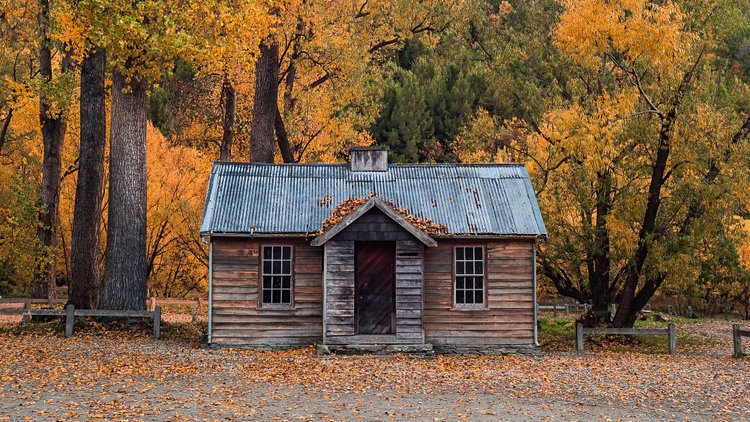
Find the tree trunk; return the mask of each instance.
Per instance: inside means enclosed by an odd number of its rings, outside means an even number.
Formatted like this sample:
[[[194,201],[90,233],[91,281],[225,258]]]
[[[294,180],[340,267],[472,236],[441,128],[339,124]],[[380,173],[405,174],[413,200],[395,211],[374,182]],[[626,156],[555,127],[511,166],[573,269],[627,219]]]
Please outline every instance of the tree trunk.
[[[100,295],[100,273],[99,269],[101,208],[106,137],[105,70],[106,55],[104,49],[93,49],[83,61],[81,67],[80,110],[80,141],[79,166],[74,210],[71,245],[71,276],[68,294],[68,303],[73,305],[78,309],[94,309],[98,306]]]
[[[263,43],[260,47],[260,55],[255,66],[255,89],[252,119],[250,157],[250,162],[274,163],[275,144],[274,129],[276,116],[278,108],[278,74],[279,70],[278,57],[279,48],[277,42],[269,44]]]
[[[40,93],[40,105],[39,116],[43,145],[43,170],[41,191],[39,201],[41,208],[39,216],[40,225],[36,232],[42,251],[32,284],[32,298],[45,298],[51,301],[55,298],[56,276],[56,235],[57,231],[61,168],[61,152],[65,131],[65,122],[62,114],[53,115],[50,111],[52,107],[43,87]],[[49,0],[39,0],[39,13],[38,17],[40,38],[39,73],[44,84],[52,82],[52,64],[51,41],[48,31],[49,11]]]
[[[100,307],[107,309],[145,310],[146,304],[146,103],[146,87],[144,82],[134,79],[128,82],[120,72],[114,70],[112,78],[112,102],[110,140],[109,196],[107,244],[105,263],[105,277]],[[127,88],[129,92],[122,92]]]
[[[605,170],[597,175],[596,208],[596,213],[595,217],[593,246],[587,254],[588,273],[593,317],[598,324],[609,323],[609,305],[613,295],[611,284],[610,267],[611,269],[609,228],[607,226],[607,222],[612,205],[612,176],[610,170]]]
[[[232,149],[234,133],[235,112],[236,104],[236,93],[234,87],[225,75],[222,85],[222,91],[221,95],[223,112],[223,121],[222,126],[223,132],[220,156],[221,161],[232,161]]]
[[[275,124],[276,137],[284,163],[294,163],[296,162],[288,136],[282,116],[277,108],[276,116],[274,124]]]
[[[2,127],[0,127],[0,153],[1,153],[6,140],[9,128],[13,115],[14,109],[9,107],[7,114],[3,120]]]

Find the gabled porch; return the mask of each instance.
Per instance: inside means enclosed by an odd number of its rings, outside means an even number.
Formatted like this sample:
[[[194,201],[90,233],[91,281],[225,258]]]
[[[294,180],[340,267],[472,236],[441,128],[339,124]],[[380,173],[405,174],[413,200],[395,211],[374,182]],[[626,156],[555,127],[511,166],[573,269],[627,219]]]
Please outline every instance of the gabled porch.
[[[437,246],[437,242],[410,222],[379,198],[373,197],[313,240],[312,245],[324,247],[324,263],[323,344],[331,351],[359,350],[374,351],[388,348],[395,351],[428,351],[432,348],[424,343],[423,314],[423,256],[425,247]]]

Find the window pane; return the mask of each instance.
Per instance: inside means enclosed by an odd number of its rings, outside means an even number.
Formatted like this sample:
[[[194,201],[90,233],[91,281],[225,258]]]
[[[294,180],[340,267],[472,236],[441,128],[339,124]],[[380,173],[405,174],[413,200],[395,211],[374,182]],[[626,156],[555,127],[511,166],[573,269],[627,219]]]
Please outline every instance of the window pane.
[[[290,259],[291,255],[291,247],[283,247],[283,258],[286,259]]]
[[[266,274],[271,274],[271,261],[265,261],[264,259],[263,266],[263,273]]]
[[[282,278],[282,288],[288,289],[292,286],[290,286],[291,282],[291,277],[287,276],[283,277]]]
[[[464,291],[460,290],[457,290],[456,293],[456,303],[459,304],[464,304]]]
[[[465,259],[469,260],[473,259],[473,248],[465,248]]]
[[[291,262],[289,261],[283,261],[282,264],[282,274],[291,274],[291,268],[290,270],[291,264]]]
[[[290,291],[288,290],[283,290],[282,293],[282,303],[290,303]]]
[[[475,270],[475,274],[477,274],[481,275],[484,273],[483,270],[483,262],[481,261],[476,261],[474,265]]]
[[[474,286],[475,289],[483,289],[483,277],[475,277],[475,281]]]
[[[465,274],[464,262],[457,262],[456,265],[456,274],[462,275]]]
[[[475,303],[483,303],[483,291],[481,290],[476,290],[474,294],[475,296]]]
[[[456,280],[456,289],[464,289],[465,284],[464,281],[464,277],[457,277]]]
[[[281,259],[281,247],[276,246],[278,247],[273,247],[273,258],[276,259]]]
[[[281,272],[281,261],[273,261],[273,274],[280,274]]]
[[[272,252],[271,247],[263,247],[263,258],[266,259],[270,259],[271,257]]]
[[[465,293],[465,303],[468,304],[472,304],[474,303],[473,298],[473,291],[469,290],[468,289]]]
[[[263,288],[266,289],[271,288],[272,282],[272,277],[268,276],[264,276],[263,279]]]
[[[281,288],[281,277],[276,276],[274,277],[273,278],[273,288]]]
[[[271,290],[264,290],[263,293],[263,303],[271,303]]]
[[[456,260],[463,260],[464,258],[464,248],[458,247],[460,248],[456,248]]]
[[[477,248],[474,248],[474,259],[477,260],[482,260],[483,258],[483,248],[479,247],[475,247]]]

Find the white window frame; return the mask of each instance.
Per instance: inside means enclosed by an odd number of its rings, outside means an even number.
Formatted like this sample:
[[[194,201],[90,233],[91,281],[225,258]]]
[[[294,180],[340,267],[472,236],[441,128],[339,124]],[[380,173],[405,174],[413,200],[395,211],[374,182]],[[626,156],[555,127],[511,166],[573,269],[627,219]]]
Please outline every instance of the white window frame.
[[[286,244],[272,244],[262,244],[260,248],[259,276],[259,291],[258,298],[260,307],[265,308],[289,308],[293,307],[294,299],[294,249],[292,245]],[[283,287],[283,279],[280,287],[273,287],[273,279],[271,279],[271,287],[265,287],[265,281],[266,277],[289,277],[289,288]],[[289,290],[289,302],[273,302],[273,291],[279,291],[280,299],[283,299],[283,292]],[[277,259],[273,257],[273,248],[281,248],[281,258]],[[277,273],[273,271],[273,263],[280,262],[281,271]],[[264,297],[267,290],[271,290],[271,302],[265,302]],[[265,263],[271,261],[271,273],[266,273],[265,267]],[[283,263],[289,261],[289,272],[283,272]],[[265,253],[266,248],[271,248],[271,258],[267,259]],[[284,248],[289,248],[289,258],[284,258]]]
[[[453,292],[453,307],[457,309],[472,309],[479,310],[486,309],[487,301],[486,253],[486,249],[484,245],[474,245],[458,245],[453,248],[452,264],[453,268],[452,290]],[[482,291],[482,301],[478,303],[459,303],[457,300],[457,294],[458,290],[462,290],[465,294],[466,291],[471,291],[473,295],[478,291]],[[458,289],[458,277],[481,277],[481,289],[472,288],[467,290],[464,283],[464,289]],[[470,261],[474,270],[476,268],[472,263],[481,262],[482,272],[475,274],[467,274],[465,264]],[[469,248],[473,249],[474,253],[478,248],[481,252],[481,260],[477,259],[474,255],[471,260],[466,260],[465,250]],[[458,249],[464,249],[464,258],[460,260],[458,258]],[[465,263],[463,273],[459,273],[458,268],[459,262]]]

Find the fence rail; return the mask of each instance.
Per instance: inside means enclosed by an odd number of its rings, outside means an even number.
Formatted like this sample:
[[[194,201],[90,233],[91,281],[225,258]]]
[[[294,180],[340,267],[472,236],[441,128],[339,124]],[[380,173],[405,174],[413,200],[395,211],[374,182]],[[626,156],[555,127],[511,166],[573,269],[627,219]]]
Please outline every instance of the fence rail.
[[[750,337],[750,330],[743,330],[739,324],[733,324],[733,332],[734,354],[735,357],[740,357],[744,356],[742,348],[742,337]]]
[[[52,301],[46,299],[22,298],[0,298],[0,315],[47,315],[42,313],[34,314],[23,313],[17,311],[22,310],[32,309],[32,305],[36,304],[49,305],[60,304],[65,305],[68,299],[65,297],[58,298]],[[192,321],[196,323],[198,315],[202,312],[202,308],[207,305],[207,301],[201,298],[195,300],[175,299],[162,299],[151,297],[148,301],[147,306],[150,311],[154,312],[157,305],[175,305],[190,306],[191,309]],[[46,310],[34,310],[37,311],[55,311],[48,309]]]
[[[72,337],[75,317],[102,317],[125,318],[148,318],[153,320],[153,332],[156,339],[160,338],[161,312],[161,307],[157,306],[153,311],[121,310],[106,310],[98,309],[94,310],[84,309],[77,309],[72,305],[68,305],[64,310],[48,309],[0,309],[0,314],[11,315],[20,315],[25,318],[33,316],[66,317],[66,337]]]
[[[675,324],[669,324],[668,328],[660,329],[620,328],[614,328],[584,327],[582,323],[576,323],[576,333],[577,351],[582,354],[584,350],[584,335],[588,334],[611,335],[667,335],[669,338],[669,352],[672,356],[676,354],[676,329]]]

